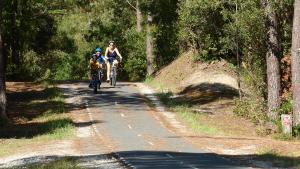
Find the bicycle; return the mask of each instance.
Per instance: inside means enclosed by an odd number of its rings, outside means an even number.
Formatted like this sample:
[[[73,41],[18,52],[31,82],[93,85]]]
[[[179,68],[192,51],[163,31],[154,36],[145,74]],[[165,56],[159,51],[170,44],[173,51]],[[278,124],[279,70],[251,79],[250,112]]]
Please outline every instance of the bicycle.
[[[103,73],[102,67],[101,70],[100,68],[98,72],[99,78],[98,90],[99,89],[101,88],[102,81]]]
[[[116,66],[113,64],[111,68],[110,77],[110,85],[115,87],[116,85],[117,72],[116,71]]]
[[[97,92],[98,86],[100,89],[100,85],[101,83],[99,79],[100,75],[99,76],[99,71],[96,71],[92,72],[92,85],[94,94],[98,93]]]

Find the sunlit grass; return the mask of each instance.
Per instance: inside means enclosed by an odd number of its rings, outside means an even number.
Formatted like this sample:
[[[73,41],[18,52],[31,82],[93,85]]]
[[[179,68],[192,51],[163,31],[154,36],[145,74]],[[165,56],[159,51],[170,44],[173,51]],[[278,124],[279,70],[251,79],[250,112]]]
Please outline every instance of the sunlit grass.
[[[168,88],[164,85],[157,82],[151,77],[147,77],[144,82],[146,84],[159,91],[163,91]]]
[[[173,108],[185,122],[196,132],[203,134],[212,136],[217,135],[222,135],[223,133],[223,132],[216,128],[212,126],[210,126],[206,124],[201,123],[201,121],[202,115],[192,112],[189,107],[183,106],[178,106],[174,108]]]

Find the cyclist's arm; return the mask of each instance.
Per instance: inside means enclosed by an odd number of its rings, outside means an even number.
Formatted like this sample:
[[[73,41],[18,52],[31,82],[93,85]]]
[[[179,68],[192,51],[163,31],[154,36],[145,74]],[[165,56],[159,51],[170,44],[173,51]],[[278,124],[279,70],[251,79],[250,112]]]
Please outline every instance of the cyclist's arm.
[[[115,50],[120,59],[122,60],[122,57],[118,49],[116,47]]]
[[[101,55],[101,59],[102,57],[105,62],[107,59],[105,56]]]
[[[99,62],[95,63],[97,64],[97,68],[100,69],[101,67]]]
[[[91,65],[92,63],[90,59],[88,66],[88,69],[91,69]]]
[[[109,58],[107,57],[108,51],[110,49],[106,48],[105,55],[104,54],[105,59]]]

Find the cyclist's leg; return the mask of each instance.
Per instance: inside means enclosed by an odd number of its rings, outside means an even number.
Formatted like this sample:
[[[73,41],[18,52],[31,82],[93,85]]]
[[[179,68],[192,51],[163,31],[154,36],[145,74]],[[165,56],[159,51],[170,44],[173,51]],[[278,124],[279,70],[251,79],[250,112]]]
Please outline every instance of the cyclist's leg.
[[[89,82],[90,80],[89,87],[92,87],[92,72],[93,71],[89,70],[88,74]]]
[[[106,62],[107,68],[107,81],[111,80],[110,79],[110,75],[111,65],[109,61]]]
[[[99,63],[100,67],[99,71],[98,69],[98,75],[100,81],[101,79],[102,68],[102,66],[103,68],[102,63]]]

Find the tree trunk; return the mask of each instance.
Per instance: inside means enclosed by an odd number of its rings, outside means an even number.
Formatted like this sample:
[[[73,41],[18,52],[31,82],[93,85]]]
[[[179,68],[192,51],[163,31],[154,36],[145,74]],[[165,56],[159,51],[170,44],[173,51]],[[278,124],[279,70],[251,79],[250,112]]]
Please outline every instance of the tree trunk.
[[[266,25],[268,32],[267,34],[268,36],[267,46],[268,48],[266,56],[267,70],[268,95],[268,115],[270,119],[274,120],[278,117],[276,111],[276,109],[278,109],[280,105],[280,92],[281,88],[280,79],[280,72],[278,56],[279,54],[279,45],[278,38],[277,25],[276,16],[273,10],[269,0],[262,0],[263,6],[265,11],[266,19]]]
[[[300,6],[300,0],[295,0],[294,5],[294,16],[293,23],[292,42],[292,65],[291,63],[292,69],[292,74],[293,102],[293,122],[294,126],[299,125],[300,123],[300,60],[299,56],[300,52]]]
[[[137,26],[137,32],[141,32],[142,30],[142,14],[140,9],[139,0],[137,0],[136,3],[136,12]]]
[[[147,63],[147,75],[149,76],[153,74],[154,72],[154,60],[153,47],[154,43],[153,45],[152,28],[152,26],[153,18],[151,13],[149,11],[148,16],[147,30],[146,47]]]
[[[6,61],[5,56],[3,50],[3,45],[1,33],[1,27],[0,29],[0,119],[5,120],[7,120],[6,109],[6,94],[5,77],[5,73]],[[2,23],[1,20],[0,23]]]
[[[18,6],[18,2],[17,0],[13,0],[11,1],[12,11],[11,17],[12,29],[11,44],[12,60],[14,64],[19,65],[20,65],[20,61],[19,46],[19,37],[17,27],[17,20]]]

